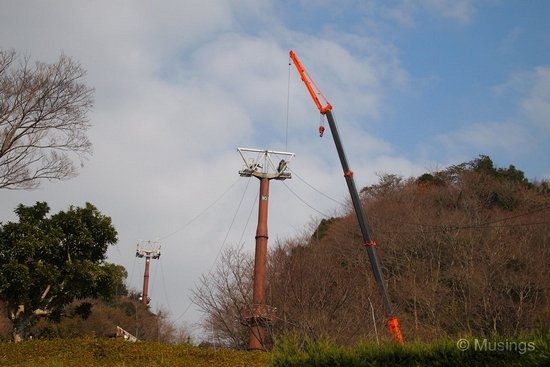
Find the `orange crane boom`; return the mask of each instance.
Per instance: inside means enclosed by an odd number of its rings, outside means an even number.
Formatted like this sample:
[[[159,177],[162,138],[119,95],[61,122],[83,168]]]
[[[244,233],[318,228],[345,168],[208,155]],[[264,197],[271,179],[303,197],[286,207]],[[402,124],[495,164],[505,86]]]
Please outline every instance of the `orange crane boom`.
[[[332,106],[317,86],[309,76],[307,72],[294,52],[290,51],[289,55],[293,61],[314,102],[322,115],[326,115],[341,163],[348,188],[359,224],[363,238],[363,245],[366,247],[373,274],[388,317],[387,324],[389,332],[393,339],[403,345],[404,343],[398,320],[393,311],[389,299],[388,294],[380,267],[376,253],[376,243],[372,238],[368,227],[365,213],[359,197],[353,176],[353,172],[350,169],[343,146],[332,111]],[[324,103],[321,103],[319,97],[323,99]]]
[[[300,75],[302,80],[305,84],[311,96],[319,110],[321,114],[325,114],[332,109],[331,105],[314,82],[309,76],[306,70],[301,63],[295,53],[291,50],[289,54]],[[322,105],[318,97],[324,98],[325,106]]]

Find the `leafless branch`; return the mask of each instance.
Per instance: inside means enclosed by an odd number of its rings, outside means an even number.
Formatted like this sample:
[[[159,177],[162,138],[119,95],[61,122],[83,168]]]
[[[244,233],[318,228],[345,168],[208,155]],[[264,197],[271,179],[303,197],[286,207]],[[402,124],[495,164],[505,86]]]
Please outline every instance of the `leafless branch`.
[[[80,164],[92,154],[92,146],[86,134],[89,126],[87,115],[93,104],[93,90],[84,83],[86,72],[81,66],[66,55],[61,55],[55,63],[49,64],[39,62],[31,63],[29,57],[20,57],[14,50],[6,51],[0,50],[0,188],[15,189],[32,189],[38,187],[42,180],[64,180],[75,176],[77,172],[75,157]]]

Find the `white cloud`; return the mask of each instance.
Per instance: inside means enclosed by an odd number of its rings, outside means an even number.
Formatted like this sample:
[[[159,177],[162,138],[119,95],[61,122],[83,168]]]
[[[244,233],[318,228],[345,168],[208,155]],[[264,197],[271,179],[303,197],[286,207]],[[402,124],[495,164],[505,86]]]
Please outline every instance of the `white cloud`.
[[[460,151],[464,145],[477,151],[501,149],[517,151],[521,151],[530,140],[529,133],[521,125],[514,123],[483,122],[471,124],[464,128],[452,132],[448,134],[439,135],[437,138],[446,151]]]
[[[453,162],[469,160],[476,154],[499,155],[508,157],[518,164],[518,160],[523,161],[534,155],[540,155],[546,141],[550,136],[550,73],[550,66],[538,66],[531,70],[514,73],[504,82],[492,88],[496,95],[506,103],[515,106],[515,111],[504,121],[482,121],[471,123],[459,123],[460,128],[434,137],[432,142],[423,144],[421,148],[426,156],[440,155],[444,161]],[[537,163],[544,165],[546,161],[545,156]]]
[[[516,100],[517,105],[521,115],[521,120],[523,124],[538,129],[538,134],[548,135],[550,132],[550,102],[550,65],[541,65],[529,70],[520,71],[513,74],[504,82],[494,87],[494,90],[497,95],[512,95]]]
[[[424,0],[420,2],[425,9],[429,11],[447,18],[453,19],[453,20],[465,23],[470,21],[470,20],[475,13],[475,8],[472,0]]]
[[[550,66],[541,66],[536,68],[531,74],[531,81],[530,89],[527,96],[521,101],[521,105],[528,117],[530,122],[542,129],[546,134],[550,134]]]
[[[512,54],[514,51],[517,44],[524,32],[524,31],[521,27],[515,26],[507,33],[500,43],[500,51],[506,54]]]
[[[382,15],[387,18],[395,21],[399,24],[405,27],[414,27],[417,23],[417,18],[424,12],[432,16],[449,19],[461,23],[469,23],[476,12],[474,2],[470,0],[402,0],[393,5],[382,4],[381,9]]]
[[[218,1],[214,2],[76,2],[72,1],[24,2],[3,2],[0,17],[0,44],[30,53],[34,59],[53,61],[61,50],[81,62],[88,71],[88,81],[96,90],[96,105],[91,117],[93,126],[89,133],[96,152],[77,178],[66,182],[46,183],[41,190],[30,192],[0,192],[2,220],[15,218],[11,212],[19,203],[31,204],[38,200],[47,201],[54,212],[89,201],[112,218],[119,233],[119,244],[109,252],[109,260],[123,264],[131,274],[130,285],[140,289],[142,264],[134,258],[136,241],[157,238],[173,232],[204,209],[237,180],[241,162],[235,148],[239,146],[280,149],[284,146],[288,68],[288,44],[292,44],[334,106],[342,125],[342,135],[359,185],[373,184],[379,171],[408,174],[419,170],[410,160],[398,157],[390,145],[365,132],[360,122],[380,116],[388,86],[400,88],[408,83],[407,73],[400,67],[394,47],[378,39],[334,32],[315,36],[283,28],[281,24],[264,13],[270,6],[269,1]],[[163,269],[170,299],[166,300],[164,289],[152,280],[151,296],[155,302],[168,302],[175,317],[187,306],[189,292],[200,275],[211,267],[247,183],[243,178],[210,210],[183,230],[163,239]],[[292,166],[300,176],[324,192],[339,199],[347,197],[346,187],[330,135],[322,139],[317,136],[318,113],[295,71],[291,68],[289,150],[298,153]],[[270,214],[270,232],[273,238],[290,236],[319,214],[299,201],[281,183],[273,182]],[[257,182],[252,180],[225,246],[236,244],[243,234],[249,251],[254,238],[254,215],[245,233],[244,228],[257,194]],[[321,196],[297,178],[286,183],[316,209],[332,214],[338,205]],[[246,31],[243,22],[252,19],[266,24],[261,36]],[[191,311],[184,319],[198,319],[197,312]]]

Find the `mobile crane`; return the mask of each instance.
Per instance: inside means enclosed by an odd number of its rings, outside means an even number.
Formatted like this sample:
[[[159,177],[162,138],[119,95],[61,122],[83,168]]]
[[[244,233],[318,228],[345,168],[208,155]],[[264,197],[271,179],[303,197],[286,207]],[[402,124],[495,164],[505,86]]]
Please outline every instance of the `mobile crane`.
[[[390,303],[387,291],[376,253],[376,242],[373,240],[369,230],[365,213],[362,205],[359,196],[353,176],[353,172],[350,169],[343,146],[332,111],[332,106],[317,86],[310,77],[295,53],[291,50],[289,54],[314,102],[322,115],[326,116],[329,126],[339,157],[352,202],[363,238],[363,245],[366,247],[373,274],[386,312],[388,329],[390,334],[395,341],[403,345],[404,342],[397,318],[394,313]],[[319,133],[322,138],[324,127],[321,125],[319,128]],[[324,104],[320,102],[319,96],[323,99]]]

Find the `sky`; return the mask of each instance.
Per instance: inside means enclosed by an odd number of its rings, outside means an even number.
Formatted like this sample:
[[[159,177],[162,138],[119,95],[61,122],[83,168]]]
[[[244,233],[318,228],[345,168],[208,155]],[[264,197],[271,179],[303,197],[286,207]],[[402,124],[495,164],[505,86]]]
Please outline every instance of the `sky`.
[[[292,180],[271,182],[269,222],[270,244],[301,234],[325,216],[341,214],[347,190],[330,133],[318,137],[319,114],[287,55],[293,49],[332,105],[358,188],[375,183],[382,173],[413,176],[488,155],[501,168],[513,164],[533,180],[550,180],[550,21],[550,1],[449,0],[341,1],[317,0],[285,1],[263,0],[107,1],[20,1],[0,0],[0,47],[29,55],[35,60],[53,62],[63,53],[78,61],[87,71],[86,83],[95,89],[95,105],[89,116],[92,126],[88,133],[95,150],[76,178],[61,182],[45,182],[34,191],[0,190],[0,222],[15,221],[13,210],[19,204],[31,205],[38,201],[47,201],[53,213],[90,202],[111,219],[119,234],[119,243],[108,250],[108,261],[126,266],[130,288],[142,289],[144,261],[134,256],[138,241],[159,240],[162,256],[151,264],[150,296],[152,310],[168,310],[174,323],[186,325],[199,335],[200,312],[189,301],[201,275],[213,268],[221,250],[238,246],[253,252],[259,181],[238,176],[243,163],[236,147],[289,151],[297,154],[289,166],[295,174]]]

